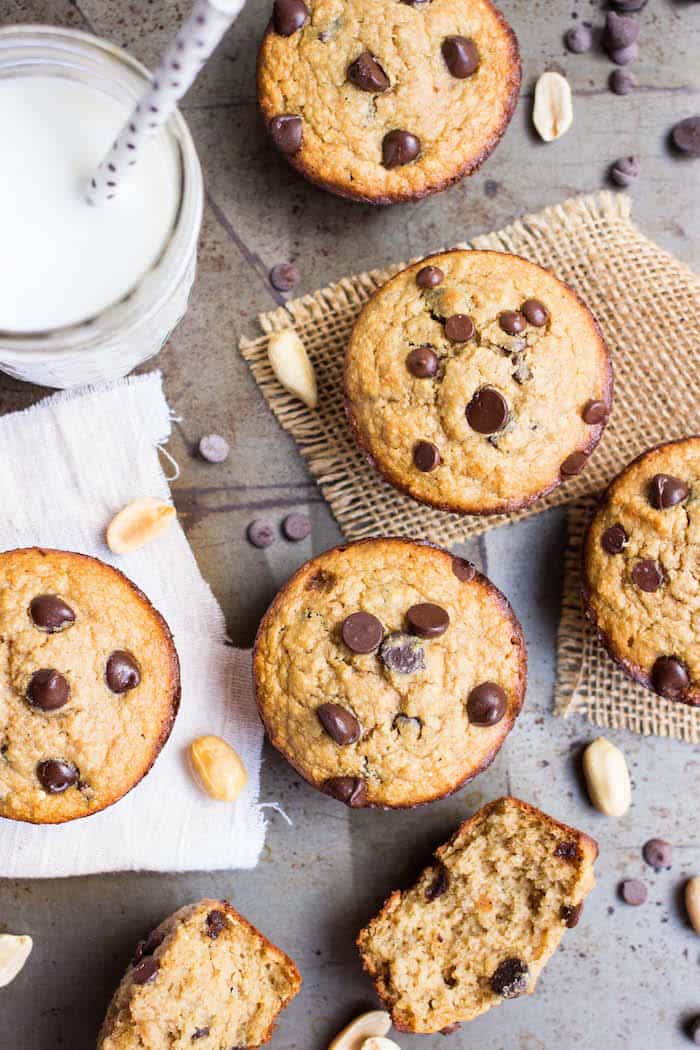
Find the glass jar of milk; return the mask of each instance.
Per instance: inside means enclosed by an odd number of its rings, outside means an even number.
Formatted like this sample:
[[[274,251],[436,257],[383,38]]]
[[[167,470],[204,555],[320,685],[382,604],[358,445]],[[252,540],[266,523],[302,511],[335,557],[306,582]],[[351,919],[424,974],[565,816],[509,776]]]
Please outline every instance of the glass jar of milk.
[[[85,185],[148,84],[148,71],[121,49],[81,32],[53,27],[27,26],[0,29],[0,310],[0,369],[19,379],[61,388],[120,377],[158,352],[184,313],[194,277],[203,203],[202,175],[193,142],[183,117],[177,111],[151,141],[113,199],[96,208],[84,201]]]

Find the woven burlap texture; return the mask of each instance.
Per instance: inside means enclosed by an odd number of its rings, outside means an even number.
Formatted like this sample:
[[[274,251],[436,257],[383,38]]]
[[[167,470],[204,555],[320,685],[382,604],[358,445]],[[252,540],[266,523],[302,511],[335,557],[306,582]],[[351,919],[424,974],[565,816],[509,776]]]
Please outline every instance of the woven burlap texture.
[[[497,232],[476,237],[463,247],[509,251],[542,265],[573,286],[596,315],[612,353],[615,375],[615,406],[608,426],[584,473],[568,481],[534,506],[511,515],[461,516],[430,509],[395,491],[370,467],[354,443],[345,418],[342,391],[343,353],[354,321],[369,296],[407,263],[353,276],[259,316],[263,336],[241,340],[240,349],[275,416],[295,440],[347,540],[390,533],[426,539],[448,546],[507,522],[515,521],[551,507],[593,496],[633,457],[650,445],[700,430],[697,389],[700,378],[700,283],[692,272],[641,234],[631,221],[629,197],[607,191],[575,198],[523,218]],[[590,684],[581,685],[584,654],[561,642],[557,711],[584,710],[597,722],[695,740],[694,713],[678,705],[663,715],[665,702],[629,685],[638,700],[625,702],[609,694],[614,682],[622,695],[614,666],[600,647],[591,648]],[[267,347],[270,334],[292,326],[302,338],[317,373],[319,405],[312,412],[280,386],[268,362]],[[565,615],[579,599],[568,591],[565,598]]]

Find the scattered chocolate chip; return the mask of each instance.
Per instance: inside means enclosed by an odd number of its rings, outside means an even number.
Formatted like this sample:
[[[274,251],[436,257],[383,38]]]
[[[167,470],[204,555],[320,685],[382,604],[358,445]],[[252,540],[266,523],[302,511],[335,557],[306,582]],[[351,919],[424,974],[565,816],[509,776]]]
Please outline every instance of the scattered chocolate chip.
[[[639,23],[635,20],[612,11],[607,13],[604,32],[604,44],[607,51],[628,47],[636,43],[640,30]]]
[[[468,582],[474,579],[477,570],[468,560],[457,557],[453,557],[451,565],[453,574],[462,582]]]
[[[648,593],[654,592],[664,583],[664,575],[663,570],[659,563],[652,559],[645,559],[636,562],[631,571],[631,577],[634,584],[642,590]]]
[[[61,598],[53,594],[42,594],[32,599],[29,608],[29,613],[32,620],[38,628],[49,633],[54,633],[60,631],[75,622],[75,612]]]
[[[278,263],[270,269],[269,275],[269,279],[272,286],[277,290],[283,292],[291,291],[299,282],[300,278],[300,274],[297,266],[292,262]]]
[[[449,873],[442,863],[438,863],[435,867],[433,880],[426,889],[425,896],[428,901],[432,901],[441,896],[448,890],[450,881],[449,877]]]
[[[43,711],[52,711],[60,708],[66,704],[70,695],[70,687],[65,677],[54,669],[42,669],[35,672],[31,678],[26,692],[27,699],[31,705]]]
[[[420,641],[414,636],[401,632],[394,632],[385,638],[380,648],[380,657],[384,665],[389,671],[400,674],[410,674],[425,668],[424,649]]]
[[[591,28],[582,24],[580,25],[571,27],[565,34],[565,44],[568,50],[576,54],[585,53],[591,49],[593,42],[593,36]]]
[[[228,441],[220,435],[216,434],[211,434],[202,437],[198,444],[198,452],[201,458],[207,462],[214,464],[218,464],[223,462],[227,459],[230,452],[230,447]]]
[[[290,36],[304,26],[310,20],[310,13],[303,0],[275,0],[273,7],[273,24],[275,32],[286,37]]]
[[[660,656],[655,662],[652,668],[651,677],[653,688],[660,695],[668,699],[675,700],[682,699],[689,684],[689,675],[684,663],[674,656]]]
[[[696,157],[700,156],[700,116],[694,116],[683,119],[672,128],[671,136],[673,143],[678,150],[689,156]]]
[[[444,279],[444,273],[440,268],[430,265],[426,265],[419,270],[416,275],[416,282],[419,287],[423,289],[429,289],[440,285]]]
[[[341,637],[346,646],[353,652],[360,654],[366,654],[375,651],[379,646],[384,636],[384,629],[382,623],[374,616],[362,610],[351,614],[343,620],[340,631]]]
[[[36,768],[37,777],[45,791],[51,794],[61,793],[78,782],[79,778],[79,772],[75,766],[62,760],[46,760],[39,763]]]
[[[467,711],[469,722],[476,725],[489,726],[497,724],[505,715],[507,708],[507,697],[505,692],[497,683],[486,681],[472,689],[467,699]]]
[[[132,971],[132,982],[138,985],[143,985],[150,982],[155,979],[159,966],[158,960],[151,956],[148,956],[135,965]]]
[[[456,35],[446,37],[443,41],[441,48],[446,65],[451,75],[456,78],[462,79],[470,77],[479,67],[479,54],[476,44],[472,39]]]
[[[440,636],[446,632],[450,622],[449,615],[445,609],[433,603],[419,603],[409,608],[406,615],[408,625],[413,633],[424,638],[431,638]]]
[[[490,982],[493,993],[507,999],[518,997],[527,991],[529,972],[527,964],[518,958],[508,958],[500,964],[492,976]]]
[[[366,803],[366,781],[360,777],[341,776],[326,780],[323,785],[323,792],[353,808],[363,807]]]
[[[475,332],[475,326],[473,320],[468,315],[462,314],[456,314],[446,319],[444,326],[444,334],[449,341],[455,343],[464,343],[474,338]]]
[[[665,474],[655,474],[649,485],[649,499],[653,507],[660,510],[672,508],[686,499],[689,493],[688,485],[682,480],[674,476]]]
[[[498,320],[500,328],[509,335],[515,335],[519,334],[525,330],[527,325],[527,320],[523,313],[519,311],[504,311],[499,314]]]
[[[642,851],[645,862],[657,871],[671,868],[673,857],[673,848],[671,844],[665,840],[658,838],[652,838],[645,843]]]
[[[206,935],[213,940],[217,939],[226,926],[226,918],[225,913],[218,909],[214,909],[207,914],[206,919]]]
[[[688,1029],[689,1037],[694,1044],[700,1046],[700,1015],[691,1020]]]
[[[609,79],[609,86],[612,92],[618,95],[623,96],[628,94],[636,87],[637,83],[636,79],[632,72],[626,69],[618,68],[611,73]]]
[[[155,929],[144,939],[138,942],[132,960],[132,965],[138,963],[142,958],[152,955],[165,938],[165,932],[157,929]]]
[[[637,43],[633,43],[630,46],[608,50],[608,57],[616,64],[620,66],[625,66],[630,64],[638,58],[639,51]]]
[[[648,893],[647,888],[641,880],[635,879],[624,880],[620,885],[619,892],[621,897],[626,904],[634,906],[641,906],[647,899]]]
[[[547,322],[549,318],[549,312],[543,303],[536,299],[528,299],[523,303],[520,311],[525,317],[528,323],[536,327],[543,327]]]
[[[614,183],[625,188],[630,186],[637,178],[640,172],[640,164],[638,159],[634,155],[620,158],[614,162],[610,169],[610,177]]]
[[[433,349],[428,346],[421,346],[410,351],[406,358],[406,365],[410,373],[417,378],[432,378],[437,374],[439,367],[439,360],[437,355]]]
[[[347,68],[347,77],[349,81],[361,90],[374,93],[381,93],[389,88],[390,82],[384,70],[377,60],[368,50],[360,54]]]
[[[295,512],[288,515],[283,519],[282,526],[282,531],[286,539],[292,542],[298,542],[308,537],[311,532],[311,521],[307,514]]]
[[[271,119],[269,126],[269,130],[274,143],[281,152],[287,155],[292,155],[298,151],[302,144],[303,132],[302,118],[298,115],[290,114],[282,114]]]
[[[191,1041],[195,1041],[201,1038],[207,1037],[210,1033],[210,1028],[207,1026],[199,1028],[200,1027],[196,1028],[191,1037]]]
[[[615,555],[621,552],[624,548],[628,541],[628,536],[622,524],[616,523],[604,531],[601,537],[601,547],[608,555]]]
[[[583,908],[583,902],[580,902],[576,905],[564,905],[561,909],[561,917],[567,928],[571,929],[577,926],[579,922]]]
[[[422,472],[430,472],[435,469],[440,465],[441,461],[439,450],[433,443],[426,441],[418,441],[413,448],[413,461],[416,468]]]
[[[275,540],[276,534],[274,525],[268,519],[254,519],[247,527],[246,534],[248,541],[255,547],[261,549],[269,547]]]
[[[329,736],[339,745],[347,745],[355,742],[361,737],[361,727],[357,718],[348,710],[340,705],[333,703],[324,703],[317,708],[316,713],[321,724]]]
[[[385,135],[382,142],[382,163],[385,168],[390,169],[404,165],[414,160],[419,156],[421,149],[421,144],[419,139],[409,132],[401,129],[395,129]]]
[[[502,429],[508,419],[509,414],[508,405],[502,394],[496,389],[489,387],[483,387],[474,394],[466,409],[466,417],[470,427],[478,433],[487,435],[492,434]]]
[[[107,685],[111,692],[121,694],[134,689],[140,684],[141,680],[140,668],[133,656],[125,651],[117,650],[110,655],[107,661],[105,674]]]
[[[582,472],[586,465],[589,457],[583,452],[577,451],[568,456],[561,465],[560,469],[560,473],[566,477],[576,475]]]
[[[577,843],[574,841],[562,841],[557,844],[554,851],[554,855],[558,858],[571,861],[579,859],[579,849]]]
[[[589,400],[584,407],[582,413],[582,419],[588,425],[597,425],[606,421],[608,416],[608,408],[605,402],[598,400]]]

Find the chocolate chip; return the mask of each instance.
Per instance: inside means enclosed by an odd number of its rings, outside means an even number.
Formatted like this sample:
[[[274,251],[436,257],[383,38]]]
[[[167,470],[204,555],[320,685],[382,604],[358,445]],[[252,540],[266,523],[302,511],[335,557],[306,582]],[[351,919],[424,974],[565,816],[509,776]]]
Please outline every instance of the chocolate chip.
[[[137,687],[141,681],[140,668],[132,655],[126,651],[116,650],[110,656],[107,662],[105,675],[108,687],[113,693],[120,694],[127,692]]]
[[[218,464],[224,462],[227,458],[230,452],[230,447],[228,441],[220,435],[216,434],[211,434],[202,437],[198,444],[198,451],[201,458],[207,462],[214,464]]]
[[[433,288],[441,284],[444,279],[444,272],[438,267],[430,265],[426,265],[419,270],[416,275],[416,282],[419,287],[423,289],[428,289]]]
[[[649,499],[653,507],[660,510],[672,508],[687,498],[689,491],[687,484],[682,480],[674,476],[665,474],[655,474],[649,485]]]
[[[384,70],[377,60],[369,51],[364,51],[348,66],[347,73],[348,80],[361,90],[374,93],[381,93],[389,88],[390,82]]]
[[[689,1038],[695,1045],[700,1046],[700,1014],[699,1016],[692,1018],[687,1029]]]
[[[440,1035],[447,1036],[457,1031],[461,1028],[461,1022],[455,1022],[440,1029]]]
[[[206,935],[213,940],[217,939],[226,926],[226,918],[225,913],[218,909],[214,909],[207,914],[206,919]]]
[[[529,299],[522,303],[521,312],[525,317],[528,323],[536,327],[543,327],[549,319],[549,312],[545,306],[540,300],[534,299]]]
[[[674,656],[661,656],[655,661],[651,673],[652,684],[655,691],[660,695],[668,699],[675,700],[682,699],[689,685],[689,674],[683,662]]]
[[[159,961],[150,955],[136,964],[132,971],[132,979],[134,984],[143,985],[154,980],[159,968]]]
[[[604,33],[604,44],[607,50],[614,50],[629,47],[637,41],[640,30],[639,24],[636,20],[614,12],[607,12]]]
[[[382,623],[374,616],[362,610],[351,614],[343,621],[340,631],[341,637],[346,646],[353,652],[360,654],[366,654],[375,651],[379,646],[384,635],[384,629]]]
[[[476,573],[476,569],[468,560],[457,557],[453,557],[451,565],[453,574],[462,582],[468,582],[474,579]]]
[[[673,854],[673,848],[671,844],[665,840],[658,838],[652,838],[645,843],[642,851],[645,862],[657,871],[670,868],[672,864]]]
[[[449,615],[445,609],[433,603],[419,603],[409,608],[406,615],[407,621],[412,632],[417,635],[424,638],[438,637],[445,633],[450,623]]]
[[[302,119],[299,115],[289,114],[283,114],[275,117],[270,121],[269,130],[274,143],[281,152],[287,155],[292,155],[298,151],[302,144],[303,130]]]
[[[143,958],[152,955],[165,938],[165,932],[157,929],[155,929],[144,939],[138,942],[132,960],[133,966]]]
[[[308,537],[311,532],[311,523],[310,518],[305,514],[296,512],[288,515],[283,519],[282,526],[282,531],[286,539],[292,542],[298,542]]]
[[[652,559],[645,559],[636,562],[631,571],[631,577],[634,584],[642,590],[649,593],[655,592],[664,582],[664,575],[663,570],[659,563]]]
[[[560,467],[560,473],[566,477],[576,475],[582,472],[588,461],[588,456],[583,452],[579,451],[573,453],[566,458]]]
[[[440,465],[441,461],[439,450],[433,443],[421,440],[416,443],[413,448],[413,462],[417,469],[423,472],[430,472],[435,469]]]
[[[554,855],[559,858],[569,861],[579,860],[579,851],[578,844],[574,841],[560,841],[554,849]]]
[[[442,863],[438,863],[434,869],[434,875],[433,880],[426,889],[425,896],[428,901],[432,901],[446,893],[449,887],[450,880],[448,871]]]
[[[309,21],[310,13],[303,0],[275,0],[273,8],[273,24],[275,32],[286,37],[290,36],[301,28]]]
[[[421,346],[410,351],[406,358],[406,365],[410,373],[417,378],[432,378],[437,374],[439,366],[439,360],[437,355],[431,347],[427,346]]]
[[[390,169],[404,165],[414,160],[420,155],[421,145],[419,138],[409,132],[401,129],[389,131],[384,137],[382,143],[382,163],[385,168]]]
[[[527,964],[518,958],[509,958],[501,962],[491,978],[490,983],[492,991],[497,995],[508,999],[518,997],[527,991],[529,972]]]
[[[361,737],[361,728],[358,719],[348,710],[340,705],[333,703],[324,703],[317,708],[316,713],[321,724],[330,737],[339,745],[347,745],[355,742]]]
[[[62,760],[46,760],[39,763],[36,768],[37,777],[45,791],[51,794],[61,793],[77,783],[79,779],[79,772],[75,766]]]
[[[325,570],[320,569],[310,577],[306,585],[306,589],[315,591],[326,592],[330,591],[336,583],[337,579],[336,575]]]
[[[248,541],[255,547],[261,549],[267,548],[275,541],[276,533],[274,525],[268,519],[254,519],[247,527],[246,534]]]
[[[523,313],[519,311],[504,311],[499,314],[498,320],[500,328],[509,335],[515,335],[519,334],[525,330],[527,325],[527,320]]]
[[[579,923],[583,907],[583,902],[580,902],[576,905],[564,905],[561,909],[561,917],[565,923],[566,927],[570,929],[576,927]]]
[[[196,1028],[191,1037],[191,1041],[195,1041],[201,1038],[207,1037],[210,1033],[210,1028],[207,1026],[200,1028]]]
[[[444,333],[447,339],[454,343],[464,343],[474,338],[475,332],[475,326],[473,320],[468,315],[462,314],[456,314],[446,319],[444,326]]]
[[[45,711],[52,711],[60,708],[66,704],[70,695],[70,687],[65,677],[54,669],[42,669],[35,672],[31,678],[27,690],[27,699],[31,705]]]
[[[293,262],[278,263],[270,269],[269,275],[269,279],[272,286],[277,290],[283,292],[291,291],[299,282],[300,278],[300,274],[297,266]]]
[[[443,41],[441,48],[446,65],[451,75],[456,78],[462,79],[470,77],[479,67],[479,52],[475,43],[472,39],[462,36],[447,36]]]
[[[471,428],[481,434],[492,434],[502,429],[508,419],[509,414],[507,402],[499,391],[490,387],[484,387],[475,393],[466,410],[466,418]]]
[[[322,790],[326,794],[344,803],[352,808],[358,808],[366,805],[366,781],[360,777],[341,776],[328,779],[324,782]]]
[[[507,696],[504,690],[497,684],[490,681],[486,681],[472,689],[467,700],[467,712],[470,723],[477,725],[490,726],[498,723],[506,713],[507,707]]]
[[[621,552],[624,548],[628,541],[628,536],[622,524],[616,523],[604,531],[601,537],[601,547],[608,555],[615,555]]]
[[[635,61],[638,57],[639,51],[637,43],[634,43],[629,46],[615,49],[608,50],[608,56],[616,65],[625,66]]]
[[[524,357],[525,356],[520,356],[517,362],[515,369],[512,374],[514,381],[521,385],[532,378],[532,373],[528,364]]]
[[[641,880],[635,879],[624,880],[620,885],[619,892],[621,897],[626,904],[634,906],[640,906],[647,900],[648,892],[646,886]]]
[[[575,54],[585,53],[591,49],[593,42],[593,36],[591,28],[582,24],[580,25],[571,27],[565,34],[565,44],[568,50]]]
[[[620,158],[614,162],[610,169],[610,177],[616,184],[626,188],[630,186],[637,178],[640,172],[640,164],[638,158],[634,156],[629,156]]]
[[[631,71],[624,69],[616,69],[610,74],[609,81],[609,86],[611,91],[616,94],[622,96],[629,94],[637,84],[636,78]]]
[[[401,632],[395,632],[387,636],[382,643],[380,650],[380,657],[384,665],[389,671],[400,674],[411,674],[425,668],[424,649],[418,639],[411,635]]]
[[[671,135],[673,143],[678,150],[689,156],[696,157],[700,156],[700,116],[693,116],[684,119],[675,125],[672,130]]]
[[[49,633],[54,633],[61,630],[75,622],[75,613],[61,598],[53,594],[42,594],[32,599],[29,608],[29,613],[32,620],[38,628]]]
[[[598,400],[589,400],[584,407],[582,413],[582,419],[588,425],[597,425],[606,421],[608,416],[608,408],[605,402]]]

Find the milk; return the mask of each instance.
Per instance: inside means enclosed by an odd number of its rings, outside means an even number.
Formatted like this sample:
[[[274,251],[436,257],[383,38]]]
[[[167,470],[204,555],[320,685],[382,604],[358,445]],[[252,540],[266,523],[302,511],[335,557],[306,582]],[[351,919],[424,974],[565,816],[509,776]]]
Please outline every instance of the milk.
[[[161,130],[146,148],[113,199],[101,207],[90,207],[84,198],[84,186],[129,115],[131,103],[119,101],[90,85],[55,75],[18,75],[0,78],[0,332],[19,333],[44,332],[90,320],[132,292],[161,256],[175,225],[181,193],[180,157],[174,140]]]

